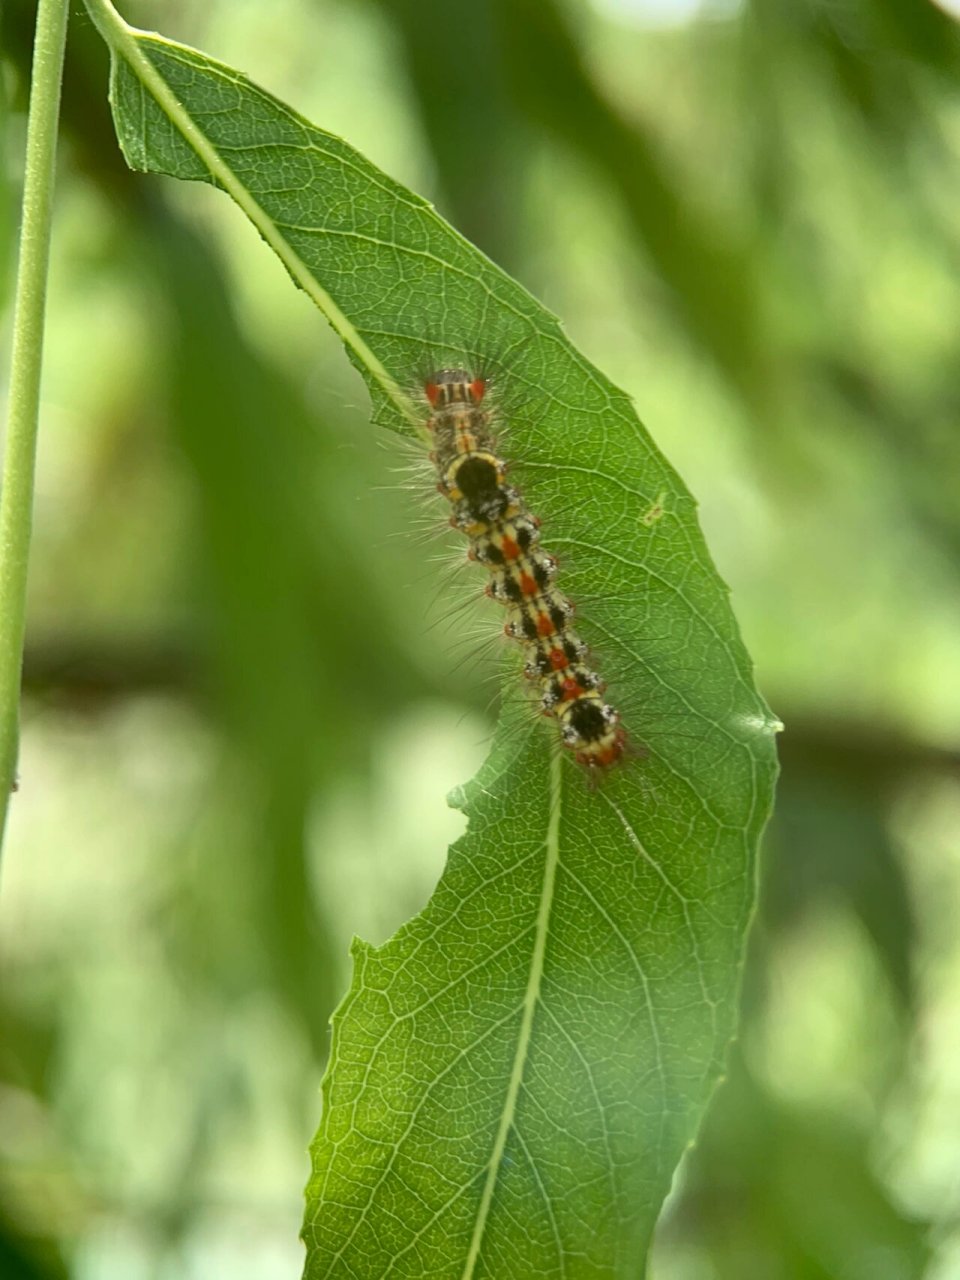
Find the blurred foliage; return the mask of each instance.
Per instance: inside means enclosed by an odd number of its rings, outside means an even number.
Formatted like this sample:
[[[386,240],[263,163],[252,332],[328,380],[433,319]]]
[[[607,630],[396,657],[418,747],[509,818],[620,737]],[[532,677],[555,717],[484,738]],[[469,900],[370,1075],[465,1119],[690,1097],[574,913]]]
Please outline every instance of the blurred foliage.
[[[957,447],[960,353],[960,27],[930,0],[754,0],[711,8],[540,0],[223,3],[134,6],[124,14],[237,65],[419,191],[562,316],[578,344],[636,398],[642,416],[701,502],[703,522],[769,699],[786,723],[784,768],[736,1062],[666,1212],[650,1273],[656,1279],[952,1276],[960,1264],[958,1205],[960,766],[960,460]],[[404,537],[416,497],[396,489],[397,450],[377,448],[360,388],[313,312],[224,200],[126,175],[108,123],[105,53],[80,15],[71,30],[37,508],[22,775],[0,892],[0,1272],[75,1277],[297,1274],[300,1204],[330,1008],[346,982],[345,945],[352,931],[379,941],[425,899],[457,822],[441,801],[481,754],[495,651],[475,657],[471,628],[437,596],[434,551]],[[0,288],[8,291],[33,4],[7,0],[0,17],[5,165],[0,180]]]

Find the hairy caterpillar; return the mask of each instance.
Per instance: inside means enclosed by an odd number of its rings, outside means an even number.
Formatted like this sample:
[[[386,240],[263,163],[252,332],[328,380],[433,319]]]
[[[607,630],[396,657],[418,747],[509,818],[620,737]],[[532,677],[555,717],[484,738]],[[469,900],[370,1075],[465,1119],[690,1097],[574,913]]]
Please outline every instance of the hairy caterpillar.
[[[488,382],[464,369],[446,368],[427,376],[423,388],[431,411],[426,425],[433,444],[431,459],[438,475],[438,488],[452,505],[450,523],[470,540],[469,557],[485,566],[490,574],[486,593],[508,608],[505,633],[521,645],[526,656],[524,674],[538,690],[542,712],[556,721],[563,746],[572,752],[577,763],[594,773],[618,762],[627,751],[627,738],[616,709],[603,700],[604,682],[588,663],[588,648],[572,628],[573,605],[554,584],[558,568],[556,559],[540,547],[540,521],[527,507],[521,494],[506,479],[506,463],[497,453],[490,410],[483,404]]]

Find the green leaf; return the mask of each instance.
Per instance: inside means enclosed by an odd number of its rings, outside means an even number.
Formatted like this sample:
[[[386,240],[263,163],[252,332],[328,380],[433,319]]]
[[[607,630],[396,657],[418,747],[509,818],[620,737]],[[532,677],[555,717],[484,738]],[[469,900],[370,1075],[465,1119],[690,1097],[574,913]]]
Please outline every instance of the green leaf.
[[[87,3],[113,51],[112,103],[120,142],[133,168],[215,183],[229,191],[338,331],[370,390],[378,420],[401,432],[421,431],[422,416],[409,395],[425,367],[493,361],[513,476],[544,523],[544,546],[563,557],[562,585],[581,606],[581,624],[634,742],[649,751],[610,774],[596,791],[557,749],[551,727],[530,714],[511,652],[502,720],[486,766],[456,799],[470,821],[427,908],[380,949],[356,942],[354,984],[336,1015],[306,1214],[307,1276],[637,1276],[671,1175],[719,1076],[733,1027],[744,936],[753,906],[756,846],[771,803],[776,725],[756,690],[724,589],[704,547],[691,497],[640,426],[629,400],[570,346],[554,317],[412,195],[342,141],[320,131],[239,74],[194,51],[126,28],[102,0]]]

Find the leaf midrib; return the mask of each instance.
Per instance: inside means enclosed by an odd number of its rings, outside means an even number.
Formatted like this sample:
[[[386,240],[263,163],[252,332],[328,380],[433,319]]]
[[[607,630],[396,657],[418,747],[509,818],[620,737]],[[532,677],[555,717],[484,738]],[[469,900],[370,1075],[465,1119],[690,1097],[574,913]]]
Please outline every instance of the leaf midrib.
[[[156,34],[139,30],[126,23],[108,0],[85,0],[92,19],[115,57],[122,56],[219,185],[232,197],[281,260],[296,282],[308,295],[344,343],[355,355],[397,410],[422,439],[425,435],[422,417],[412,401],[394,380],[328,292],[323,289],[307,265],[283,236],[277,224],[263,208],[175,96],[166,82],[140,48],[138,40],[143,39],[165,47],[174,55],[189,52],[185,47]]]
[[[472,1280],[490,1211],[494,1192],[507,1140],[513,1121],[530,1047],[534,1014],[539,1000],[550,917],[553,903],[557,868],[559,861],[559,832],[563,778],[563,761],[558,750],[554,750],[551,756],[548,799],[549,815],[545,841],[545,865],[534,942],[523,1005],[523,1014],[502,1113],[491,1154],[472,1236],[461,1280]]]
[[[282,234],[279,226],[262,207],[174,95],[165,80],[142,51],[137,39],[148,39],[178,54],[182,47],[159,36],[137,30],[125,22],[107,0],[86,0],[91,15],[115,56],[121,56],[207,168],[212,178],[233,198],[341,338],[362,363],[400,413],[423,435],[422,417],[408,396],[399,388],[355,328]],[[553,753],[550,766],[548,823],[544,844],[544,872],[533,946],[513,1062],[461,1280],[473,1280],[508,1137],[512,1127],[531,1045],[534,1016],[539,1001],[559,857],[559,831],[564,764],[558,751]]]

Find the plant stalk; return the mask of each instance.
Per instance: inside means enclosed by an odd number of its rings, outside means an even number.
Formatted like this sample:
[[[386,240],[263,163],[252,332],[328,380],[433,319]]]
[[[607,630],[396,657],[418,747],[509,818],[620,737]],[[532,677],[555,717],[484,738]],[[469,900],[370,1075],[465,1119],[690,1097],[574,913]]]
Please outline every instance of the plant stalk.
[[[19,258],[15,291],[10,382],[0,502],[0,846],[3,838],[11,791],[14,785],[18,748],[20,691],[25,623],[27,575],[32,516],[43,339],[61,83],[68,14],[68,0],[39,0],[34,49],[28,119]]]

